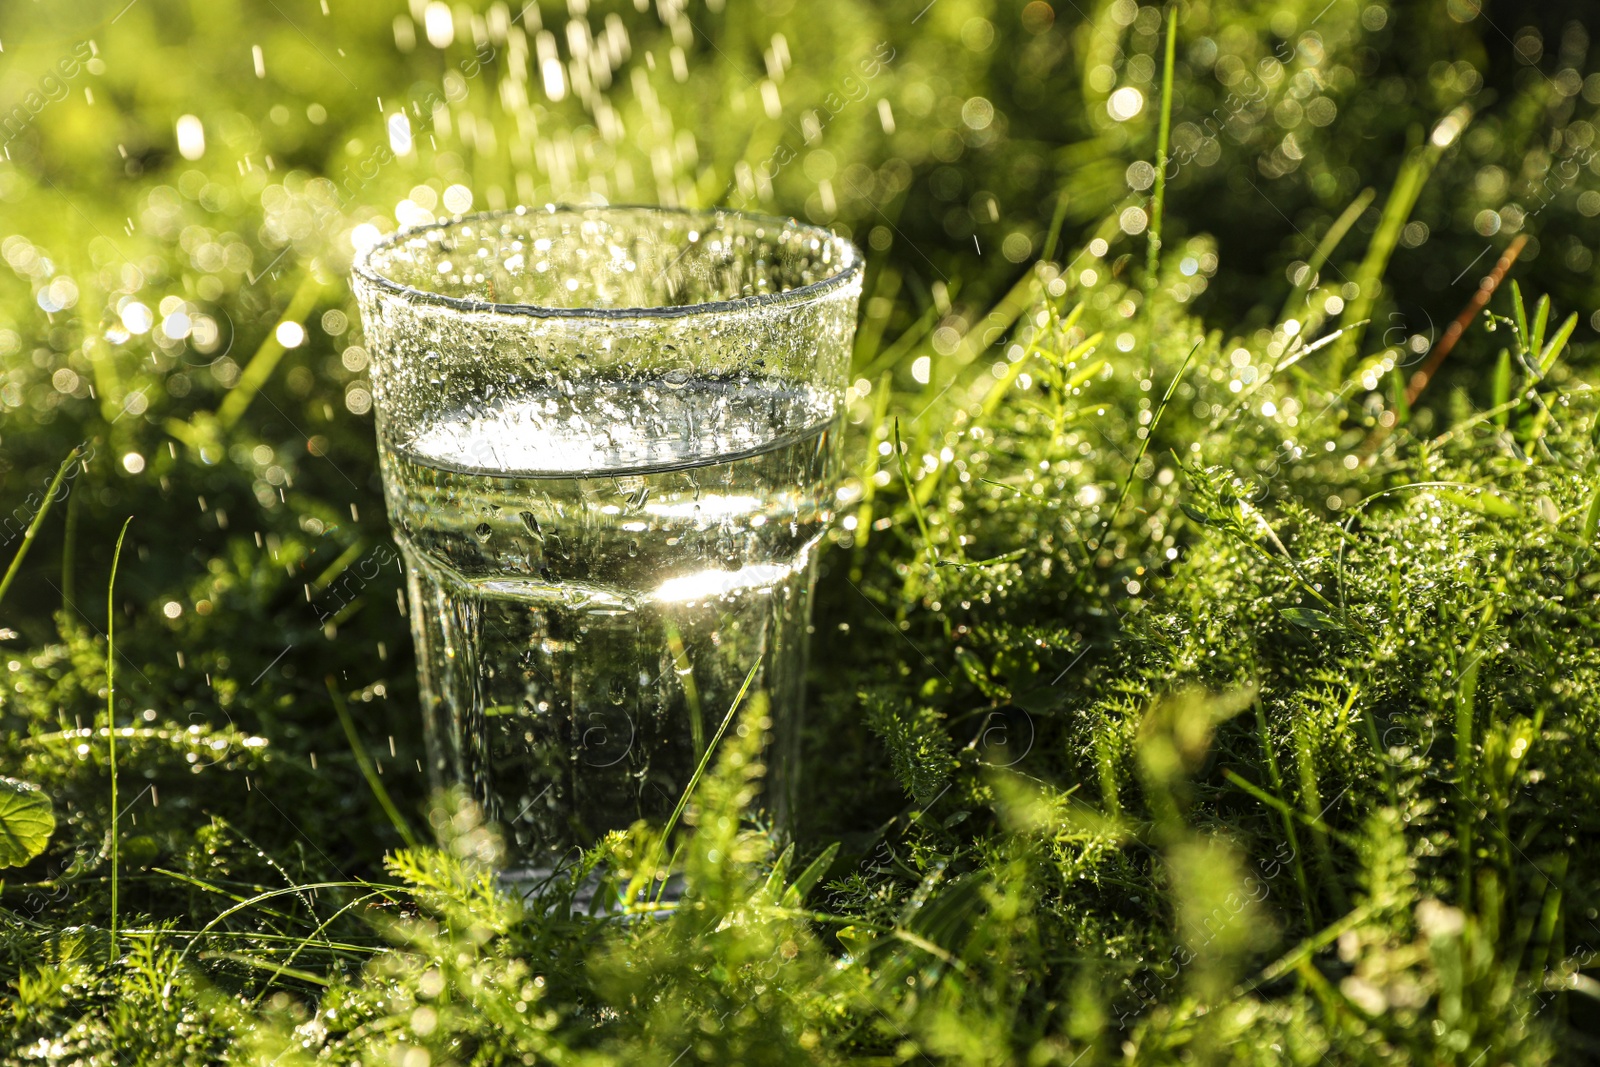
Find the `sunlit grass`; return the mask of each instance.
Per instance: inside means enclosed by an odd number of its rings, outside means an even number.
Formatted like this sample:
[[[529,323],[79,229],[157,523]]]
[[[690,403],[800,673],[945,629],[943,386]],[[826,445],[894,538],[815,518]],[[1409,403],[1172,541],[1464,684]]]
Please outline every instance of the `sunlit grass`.
[[[57,811],[48,849],[0,885],[0,1058],[7,1062],[661,1063],[1547,1063],[1593,1056],[1596,725],[1600,476],[1592,360],[1595,79],[1578,29],[1513,26],[1455,4],[1073,5],[611,4],[181,9],[146,0],[128,10],[0,11],[5,93],[28,113],[6,136],[0,302],[0,454],[5,502],[0,773],[41,786]],[[871,258],[850,393],[847,473],[817,595],[803,802],[795,834],[775,828],[761,801],[764,699],[704,710],[702,761],[669,826],[636,826],[537,886],[497,879],[499,836],[462,797],[428,797],[398,568],[377,488],[366,350],[342,278],[355,242],[454,212],[557,200],[725,205],[794,214],[847,231]]]

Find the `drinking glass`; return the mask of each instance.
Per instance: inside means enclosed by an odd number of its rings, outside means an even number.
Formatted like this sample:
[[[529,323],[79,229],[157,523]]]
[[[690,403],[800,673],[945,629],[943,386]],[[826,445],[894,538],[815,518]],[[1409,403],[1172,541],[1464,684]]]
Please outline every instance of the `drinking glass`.
[[[799,222],[723,211],[551,207],[475,215],[398,233],[360,252],[353,280],[365,327],[386,506],[405,561],[432,785],[465,784],[506,835],[510,865],[543,870],[636,820],[666,820],[743,685],[767,694],[770,723],[765,804],[780,827],[791,813],[815,556],[831,518],[840,466],[841,413],[863,271],[860,253],[845,239]]]

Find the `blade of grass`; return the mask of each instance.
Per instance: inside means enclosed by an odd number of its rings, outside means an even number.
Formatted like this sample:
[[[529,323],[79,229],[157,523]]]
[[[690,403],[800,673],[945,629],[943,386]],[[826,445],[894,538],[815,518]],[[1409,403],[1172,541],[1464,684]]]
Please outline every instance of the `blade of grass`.
[[[275,979],[283,973],[295,978],[298,973],[288,969],[308,946],[312,944],[314,938],[321,936],[324,943],[331,949],[337,948],[325,935],[327,928],[346,913],[364,904],[373,898],[387,895],[387,890],[379,889],[372,892],[356,897],[343,905],[318,924],[311,934],[299,939],[286,959],[282,961],[282,968],[268,978],[264,986],[253,1001],[252,1006],[258,1005],[270,990]]]
[[[219,885],[179,872],[175,872],[164,868],[152,867],[148,869],[150,875],[164,877],[184,885],[221,896],[236,903],[240,903],[250,899],[240,893],[233,892]],[[277,909],[262,907],[261,912],[274,918],[287,922],[295,922],[295,916]],[[262,891],[265,887],[258,884],[253,887],[256,892]]]
[[[1314,250],[1305,270],[1286,301],[1278,317],[1278,322],[1283,322],[1295,314],[1328,259],[1350,229],[1375,198],[1375,189],[1367,188],[1346,208],[1330,227]]]
[[[313,595],[319,595],[328,589],[366,550],[369,546],[363,539],[358,538],[318,576],[310,584]]]
[[[392,800],[376,771],[370,756],[361,742],[344,699],[331,676],[324,680],[339,719],[360,769],[376,799],[396,830],[409,847],[414,849],[420,847],[418,840]]]
[[[1549,294],[1541,296],[1535,308],[1534,318],[1529,336],[1528,353],[1531,357],[1537,358],[1544,346],[1544,340],[1548,327],[1551,304]]]
[[[829,870],[840,849],[840,842],[833,842],[818,855],[785,891],[782,898],[784,903],[791,906],[798,906]]]
[[[1156,168],[1150,210],[1150,218],[1147,253],[1147,269],[1146,288],[1153,289],[1159,282],[1160,253],[1162,245],[1161,232],[1163,217],[1173,97],[1175,49],[1178,9],[1175,3],[1169,8],[1164,53],[1161,110],[1159,122]]]
[[[869,379],[898,365],[904,355],[921,343],[932,331],[940,317],[937,307],[930,305],[919,315],[918,319],[905,329],[887,346],[876,351],[870,362],[860,369],[857,373]]]
[[[1569,857],[1565,855],[1558,855],[1552,858],[1552,871],[1545,877],[1549,884],[1538,921],[1537,931],[1532,948],[1529,971],[1536,976],[1542,976],[1548,959],[1549,950],[1554,940],[1556,925],[1559,916]]]
[[[1369,903],[1357,907],[1331,925],[1304,939],[1293,949],[1266,967],[1254,978],[1234,989],[1230,994],[1230,999],[1238,998],[1276,981],[1295,969],[1325,947],[1336,942],[1343,933],[1360,925],[1374,912],[1374,906]]]
[[[1510,353],[1508,349],[1500,349],[1492,381],[1492,407],[1500,409],[1494,420],[1496,424],[1502,427],[1507,426],[1509,414],[1505,407],[1510,398],[1511,382],[1511,368]]]
[[[111,834],[111,863],[110,880],[111,892],[109,934],[112,960],[116,957],[119,892],[118,777],[116,757],[114,706],[115,690],[114,682],[115,640],[114,634],[116,610],[115,595],[115,584],[120,555],[127,530],[133,519],[130,515],[122,527],[116,543],[108,582],[106,674],[107,684],[107,727],[110,780]]]
[[[1354,851],[1359,850],[1359,843],[1347,835],[1330,827],[1319,817],[1301,811],[1231,769],[1227,769],[1222,773],[1225,779],[1279,815],[1284,821],[1286,826],[1299,822],[1316,832],[1324,833],[1332,840]]]
[[[884,371],[877,384],[873,415],[870,424],[873,428],[866,443],[858,476],[861,494],[856,513],[857,525],[855,532],[850,575],[852,581],[860,581],[865,561],[866,548],[872,532],[877,483],[874,479],[878,466],[878,448],[885,438],[887,413],[892,393],[892,372]]]
[[[1258,698],[1254,703],[1259,742],[1265,757],[1273,793],[1269,801],[1264,795],[1256,798],[1279,812],[1283,825],[1286,842],[1290,850],[1290,858],[1308,927],[1314,927],[1316,910],[1310,893],[1293,818],[1299,814],[1282,799],[1284,791],[1281,771],[1271,739],[1264,703]],[[1249,791],[1241,779],[1235,783]]]
[[[1070,199],[1065,184],[1058,193],[1054,210],[1044,249],[1041,256],[1043,262],[1053,262],[1056,249],[1059,243],[1060,231],[1065,219]]]
[[[79,497],[75,494],[69,494],[68,498],[62,549],[61,589],[63,610],[75,602],[75,587],[74,576]]]
[[[1348,909],[1348,901],[1337,875],[1337,869],[1328,844],[1331,832],[1321,818],[1324,808],[1316,775],[1314,758],[1306,720],[1298,717],[1293,724],[1296,764],[1299,780],[1301,801],[1311,822],[1312,839],[1316,854],[1316,862],[1323,881],[1332,897],[1336,911],[1342,913]]]
[[[308,315],[320,294],[321,286],[314,274],[308,271],[273,330],[260,345],[247,364],[236,385],[228,394],[216,413],[217,423],[225,430],[231,428],[245,412],[253,398],[266,382],[287,350],[277,337],[277,326],[286,323],[298,323]]]
[[[1407,399],[1407,390],[1399,369],[1395,368],[1390,372],[1391,382],[1392,403],[1396,426],[1403,426],[1409,421],[1410,411],[1410,405]]]
[[[876,355],[881,349],[884,332],[889,324],[902,281],[902,275],[898,270],[885,266],[878,271],[873,289],[865,301],[865,315],[857,333],[852,360],[852,364],[862,364]]]
[[[192,938],[174,960],[163,986],[161,997],[164,1004],[168,1004],[174,981],[191,950],[203,938],[212,933],[214,928],[236,914],[263,902],[287,895],[324,889],[353,888],[392,892],[399,896],[410,895],[405,886],[345,880],[313,883],[265,891],[229,907],[208,921]]]
[[[1600,484],[1597,484],[1592,492],[1581,529],[1580,540],[1586,545],[1592,546],[1597,530],[1600,526]]]
[[[1459,805],[1457,833],[1461,864],[1459,884],[1459,898],[1465,906],[1472,901],[1475,845],[1473,829],[1477,791],[1469,779],[1474,767],[1473,752],[1475,692],[1481,655],[1473,655],[1463,671],[1455,703],[1456,749],[1456,771],[1463,802]]]
[[[1343,381],[1345,367],[1352,355],[1359,351],[1364,329],[1359,323],[1370,319],[1381,288],[1381,281],[1402,231],[1431,172],[1444,150],[1458,138],[1470,114],[1459,107],[1440,122],[1427,142],[1410,150],[1400,168],[1365,256],[1354,280],[1359,292],[1346,306],[1340,324],[1350,331],[1334,349],[1329,360],[1331,381],[1336,384]]]
[[[1484,604],[1483,611],[1458,657],[1452,657],[1452,667],[1459,679],[1454,701],[1455,763],[1454,767],[1457,816],[1457,846],[1459,859],[1458,893],[1462,908],[1471,907],[1474,900],[1475,877],[1480,868],[1474,832],[1479,824],[1477,797],[1487,794],[1488,784],[1474,777],[1479,768],[1475,753],[1475,736],[1480,732],[1475,723],[1476,691],[1480,666],[1488,653],[1477,648],[1490,632],[1496,617],[1495,606],[1492,600]]]
[[[667,642],[673,659],[674,669],[680,679],[690,716],[691,735],[696,757],[703,755],[705,748],[703,713],[692,663],[689,658],[679,628],[669,617],[664,622]]]
[[[751,667],[722,721],[707,746],[665,826],[662,836],[663,842],[670,836],[704,773],[718,745],[742,704],[762,664],[759,658]]]
[[[1530,352],[1529,343],[1529,328],[1524,299],[1518,283],[1513,280],[1512,289],[1514,331],[1524,357]]]
[[[0,582],[0,601],[2,601],[16,575],[56,497],[57,491],[71,465],[79,458],[80,448],[75,446],[59,466],[35,515],[24,533],[22,542]]]
[[[289,967],[286,963],[274,963],[270,961],[260,960],[245,953],[230,951],[218,951],[214,950],[200,953],[199,959],[221,959],[247,966],[253,969],[263,970],[272,972],[268,982],[278,977],[287,977],[307,983],[324,987],[331,985],[330,979],[302,970]]]
[[[1114,529],[1114,524],[1126,500],[1140,465],[1147,452],[1161,418],[1195,354],[1203,342],[1202,338],[1196,340],[1169,384],[1148,427],[1137,454],[1130,468],[1111,514],[1102,524],[1102,532],[1109,535]],[[1098,549],[1105,539],[1101,536],[1089,541],[1090,549]]]
[[[983,318],[967,329],[950,355],[935,361],[930,373],[929,390],[937,389],[935,396],[909,422],[916,425],[954,385],[963,369],[971,364],[985,351],[1008,332],[1022,315],[1036,304],[1043,288],[1037,265],[1018,280]]]
[[[1547,346],[1541,349],[1539,355],[1539,367],[1541,374],[1547,375],[1561,355],[1578,322],[1578,313],[1572,313],[1563,323]]]
[[[924,512],[922,502],[918,496],[915,482],[912,478],[905,456],[907,450],[902,443],[898,417],[893,423],[893,447],[912,512],[917,524],[928,555],[930,568],[936,567],[938,560]]]

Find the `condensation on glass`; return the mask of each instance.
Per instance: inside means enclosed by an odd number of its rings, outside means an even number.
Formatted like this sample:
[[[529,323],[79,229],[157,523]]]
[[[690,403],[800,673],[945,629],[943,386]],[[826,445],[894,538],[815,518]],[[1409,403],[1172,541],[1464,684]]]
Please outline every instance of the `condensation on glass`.
[[[746,678],[769,697],[768,806],[781,825],[791,804],[815,554],[829,522],[839,467],[840,420],[861,281],[860,255],[847,240],[788,219],[637,208],[544,209],[468,217],[395,235],[358,255],[353,279],[365,326],[387,508],[406,561],[432,784],[465,783],[505,831],[514,862],[543,867],[638,819],[665,820]]]

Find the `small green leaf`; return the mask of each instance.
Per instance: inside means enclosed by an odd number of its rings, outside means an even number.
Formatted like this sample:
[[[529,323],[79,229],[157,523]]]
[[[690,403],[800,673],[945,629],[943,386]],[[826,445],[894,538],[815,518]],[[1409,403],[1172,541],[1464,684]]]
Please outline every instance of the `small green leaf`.
[[[874,931],[854,925],[849,925],[838,930],[835,935],[845,947],[849,955],[859,959],[871,952],[878,942],[878,937]]]
[[[1472,496],[1441,489],[1436,491],[1436,495],[1441,499],[1481,514],[1513,519],[1523,517],[1523,512],[1508,500],[1491,491],[1486,490]]]
[[[1540,299],[1535,308],[1535,313],[1527,350],[1529,355],[1537,358],[1543,350],[1548,324],[1551,304],[1549,294],[1544,294]]]
[[[765,892],[769,899],[778,899],[782,894],[783,885],[794,856],[794,846],[791,842],[785,849],[776,862],[766,881]]]
[[[1203,512],[1185,502],[1180,501],[1179,504],[1185,515],[1198,524],[1204,526],[1212,525],[1212,520]]]
[[[1540,374],[1548,374],[1561,354],[1572,334],[1578,322],[1578,314],[1572,313],[1564,322],[1555,335],[1539,354]]]
[[[784,903],[789,906],[798,906],[815,886],[820,882],[832,865],[839,851],[840,846],[838,842],[834,842],[809,864],[784,894]]]
[[[1409,420],[1408,385],[1397,367],[1390,372],[1391,382],[1392,405],[1396,420],[1395,425],[1405,425]]]
[[[1509,350],[1501,348],[1492,380],[1492,388],[1491,407],[1501,408],[1509,403],[1511,388],[1511,362]],[[1503,427],[1508,423],[1509,411],[1501,410],[1495,417],[1496,424]]]
[[[56,826],[52,803],[48,795],[33,784],[0,776],[0,868],[21,866],[42,852]]]
[[[962,667],[968,679],[986,696],[992,699],[1009,699],[1009,693],[991,678],[989,670],[983,659],[969,649],[958,647],[955,651],[956,662]]]
[[[1597,485],[1591,497],[1585,516],[1581,532],[1581,540],[1586,544],[1592,545],[1598,528],[1600,528],[1600,485]]]
[[[1529,333],[1525,305],[1518,282],[1512,281],[1512,290],[1515,332],[1520,347],[1525,355],[1529,353]]]
[[[1280,609],[1280,614],[1288,621],[1299,626],[1315,630],[1338,630],[1344,628],[1342,623],[1332,615],[1314,608],[1291,607]]]

